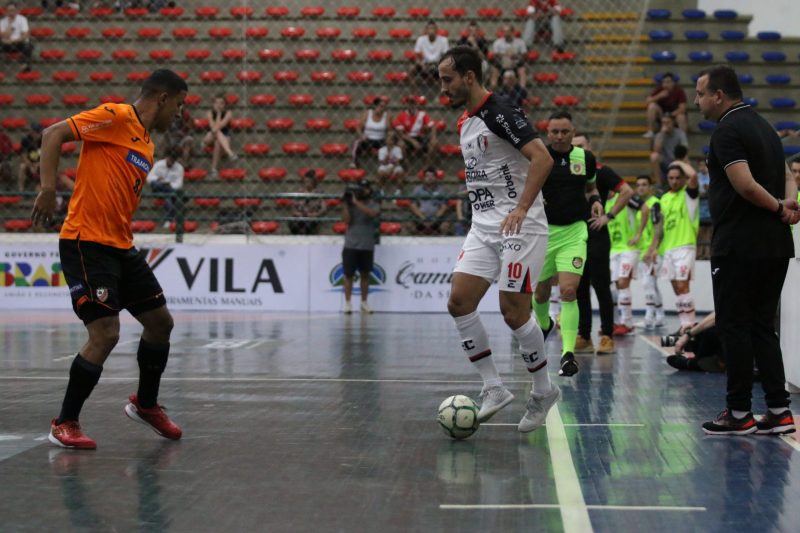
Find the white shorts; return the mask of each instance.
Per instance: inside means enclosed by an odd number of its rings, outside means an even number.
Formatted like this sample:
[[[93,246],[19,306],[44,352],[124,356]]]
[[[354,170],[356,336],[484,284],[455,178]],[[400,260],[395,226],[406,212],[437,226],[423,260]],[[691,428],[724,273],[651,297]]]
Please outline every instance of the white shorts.
[[[635,279],[640,255],[640,251],[625,251],[611,254],[610,259],[610,268],[611,280],[615,282],[621,278],[628,278]]]
[[[399,174],[403,172],[403,167],[399,165],[389,164],[384,165],[378,165],[378,171],[381,175],[385,174],[390,175],[395,174]]]
[[[490,282],[499,281],[499,291],[533,293],[541,272],[547,249],[547,235],[523,234],[505,237],[500,234],[489,234],[478,229],[473,226],[468,233],[458,257],[454,271],[469,274],[483,278]]]
[[[644,279],[648,277],[658,277],[663,267],[663,257],[657,254],[655,263],[651,263],[649,264],[640,259],[638,266],[638,272],[640,279]]]
[[[665,277],[670,280],[681,281],[689,280],[693,278],[696,252],[696,246],[689,245],[667,250],[664,255],[664,260],[661,272],[662,277]]]

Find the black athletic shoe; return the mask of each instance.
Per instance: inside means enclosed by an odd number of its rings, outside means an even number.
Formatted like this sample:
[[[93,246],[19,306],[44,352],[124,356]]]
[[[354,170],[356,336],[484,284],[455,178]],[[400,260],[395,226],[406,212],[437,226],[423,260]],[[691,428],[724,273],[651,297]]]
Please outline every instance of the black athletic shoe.
[[[719,414],[715,420],[703,423],[702,428],[705,433],[711,435],[745,435],[753,433],[758,429],[752,413],[748,412],[746,416],[740,419],[734,417],[727,408]]]
[[[572,376],[578,372],[578,366],[573,353],[571,352],[567,352],[562,355],[559,372],[559,375],[562,376],[568,377]]]
[[[693,360],[690,359],[682,355],[674,354],[667,357],[666,360],[667,364],[672,367],[679,370],[697,370],[696,366],[692,365]]]
[[[766,414],[757,422],[757,434],[769,434],[776,435],[787,434],[795,432],[794,418],[790,410],[788,409],[779,414],[774,414],[768,410]]]
[[[544,340],[546,340],[551,331],[554,329],[555,325],[555,321],[551,318],[549,318],[549,324],[548,328],[544,329],[545,328],[542,329],[543,335]]]

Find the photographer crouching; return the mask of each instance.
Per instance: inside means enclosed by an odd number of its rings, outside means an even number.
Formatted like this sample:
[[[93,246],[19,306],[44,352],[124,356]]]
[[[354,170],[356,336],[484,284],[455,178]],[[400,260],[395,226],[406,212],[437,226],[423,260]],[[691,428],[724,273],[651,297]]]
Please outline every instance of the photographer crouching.
[[[376,244],[377,227],[380,210],[380,204],[374,197],[370,182],[362,179],[357,185],[348,185],[343,196],[343,207],[342,220],[349,225],[346,232],[342,256],[344,279],[344,290],[345,302],[343,308],[343,313],[348,314],[352,313],[351,299],[355,270],[359,271],[361,299],[360,309],[362,313],[369,314],[372,310],[367,302],[370,277],[373,266],[374,248]]]

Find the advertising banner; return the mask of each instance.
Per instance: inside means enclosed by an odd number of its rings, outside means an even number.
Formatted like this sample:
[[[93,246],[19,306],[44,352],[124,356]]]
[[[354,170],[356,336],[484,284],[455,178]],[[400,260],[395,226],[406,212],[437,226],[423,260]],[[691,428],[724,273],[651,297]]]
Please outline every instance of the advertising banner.
[[[4,310],[27,309],[71,309],[68,288],[62,272],[57,243],[49,244],[20,244],[0,244],[0,304]]]

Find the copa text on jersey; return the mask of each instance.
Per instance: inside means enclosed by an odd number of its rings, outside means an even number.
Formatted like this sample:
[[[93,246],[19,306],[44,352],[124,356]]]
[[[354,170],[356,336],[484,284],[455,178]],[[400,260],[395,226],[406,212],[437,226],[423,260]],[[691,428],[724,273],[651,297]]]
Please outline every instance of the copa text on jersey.
[[[495,208],[495,203],[494,196],[488,188],[476,188],[476,189],[468,191],[468,199],[474,211],[483,211]]]

